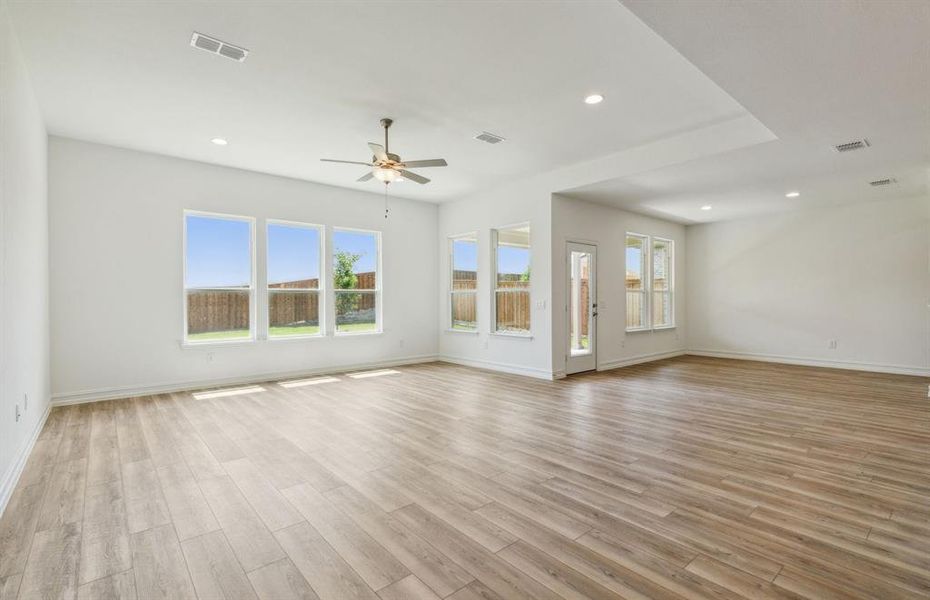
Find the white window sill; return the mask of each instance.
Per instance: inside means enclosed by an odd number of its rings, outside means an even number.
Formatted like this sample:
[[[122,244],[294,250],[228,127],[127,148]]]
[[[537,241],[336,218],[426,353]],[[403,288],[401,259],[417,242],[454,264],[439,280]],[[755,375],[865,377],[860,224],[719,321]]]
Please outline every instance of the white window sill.
[[[232,340],[220,341],[197,341],[199,342],[182,341],[180,345],[182,349],[212,348],[230,346],[244,346],[254,344],[257,340],[253,338],[251,339]]]
[[[378,331],[351,332],[334,332],[333,337],[340,338],[362,337],[369,336],[379,336],[383,334],[383,331],[378,330]]]
[[[489,334],[492,336],[504,338],[510,338],[528,340],[532,340],[534,336],[530,333],[512,333],[496,331]]]
[[[668,326],[662,326],[650,328],[631,328],[625,329],[626,333],[654,332],[656,331],[671,330],[676,328],[676,325],[670,325]]]
[[[451,333],[461,334],[474,335],[478,335],[478,330],[476,329],[472,330],[462,329],[447,328],[444,332]]]
[[[275,342],[302,341],[324,339],[328,336],[321,334],[314,334],[312,335],[304,335],[282,336],[269,336],[266,341]]]

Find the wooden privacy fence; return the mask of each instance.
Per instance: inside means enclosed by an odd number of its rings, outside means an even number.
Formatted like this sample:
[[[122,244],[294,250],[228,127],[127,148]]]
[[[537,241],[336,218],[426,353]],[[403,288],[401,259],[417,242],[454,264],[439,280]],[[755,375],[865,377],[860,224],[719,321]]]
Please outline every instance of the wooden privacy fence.
[[[199,289],[188,291],[187,298],[188,333],[192,334],[249,328],[249,290],[221,290]],[[268,298],[269,323],[272,327],[299,324],[319,324],[319,293],[315,291],[297,291],[319,286],[317,278],[270,284]],[[351,312],[360,312],[375,309],[375,294],[358,293],[347,304]],[[357,290],[374,289],[377,275],[373,272],[357,273]]]

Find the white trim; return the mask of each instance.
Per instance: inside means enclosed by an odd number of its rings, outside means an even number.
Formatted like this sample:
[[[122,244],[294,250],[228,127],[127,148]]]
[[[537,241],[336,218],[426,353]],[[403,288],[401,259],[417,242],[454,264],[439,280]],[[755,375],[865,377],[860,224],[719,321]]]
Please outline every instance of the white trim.
[[[903,365],[822,359],[815,358],[726,351],[696,349],[687,351],[686,354],[690,355],[741,360],[755,361],[806,366],[886,373],[924,377],[930,377],[930,368]]]
[[[507,373],[531,377],[538,379],[550,380],[554,377],[551,372],[547,370],[517,365],[493,362],[475,359],[469,359],[454,357],[446,355],[440,355],[437,359],[441,362],[445,362],[480,369]]]
[[[189,391],[233,385],[262,383],[288,379],[297,379],[327,374],[332,374],[352,371],[408,365],[440,360],[436,354],[417,355],[367,363],[358,363],[313,369],[271,373],[264,373],[248,376],[178,382],[170,384],[115,387],[55,394],[52,395],[52,406],[60,406],[164,393]]]
[[[504,335],[517,337],[513,334],[499,332],[497,320],[497,292],[528,293],[528,306],[530,322],[528,332],[519,336],[532,338],[536,319],[533,315],[534,302],[533,297],[532,270],[533,258],[535,254],[532,244],[533,238],[533,230],[530,220],[493,228],[490,233],[491,251],[491,259],[490,313],[490,328],[491,335]],[[498,272],[499,266],[498,259],[499,237],[500,232],[512,229],[519,229],[524,227],[528,229],[528,242],[530,277],[530,285],[528,289],[512,288],[498,288]]]
[[[264,309],[262,313],[262,329],[265,340],[274,341],[297,339],[326,338],[325,321],[327,296],[324,274],[326,236],[325,225],[269,218],[264,220],[264,248],[263,283]],[[269,251],[270,237],[269,233],[272,226],[284,227],[317,231],[318,237],[318,252],[319,256],[318,273],[318,285],[316,289],[306,288],[271,288],[268,277],[270,262]],[[271,336],[270,311],[271,297],[273,293],[289,293],[317,293],[318,324],[319,330],[317,334],[304,334],[293,336],[283,335]]]
[[[249,338],[238,338],[228,341],[238,343],[251,343],[259,340],[259,331],[256,320],[258,314],[257,305],[256,281],[257,275],[257,228],[258,218],[251,216],[234,215],[222,213],[216,213],[191,209],[182,209],[182,247],[181,258],[182,264],[181,293],[182,297],[181,308],[182,312],[181,319],[182,323],[181,342],[182,346],[201,345],[212,345],[218,342],[212,340],[194,341],[188,340],[188,309],[187,305],[188,297],[188,289],[224,289],[215,287],[211,288],[197,287],[188,288],[186,279],[187,269],[187,216],[203,217],[223,220],[244,222],[248,223],[250,230],[250,265],[251,271],[249,289]],[[239,290],[242,288],[233,288]]]
[[[678,349],[676,350],[644,354],[618,360],[605,362],[598,364],[597,371],[604,371],[628,366],[682,356],[688,353],[685,349]]]
[[[442,331],[449,333],[456,333],[472,335],[478,335],[479,332],[477,328],[473,329],[459,329],[447,328]]]
[[[448,280],[447,283],[448,297],[446,331],[456,331],[453,327],[454,321],[453,308],[453,302],[457,294],[472,294],[475,298],[476,309],[475,328],[472,330],[463,330],[466,332],[472,332],[477,333],[479,324],[477,311],[478,299],[478,288],[480,280],[480,271],[478,263],[478,256],[479,244],[477,231],[448,236],[447,239],[449,266],[447,273]],[[457,290],[453,289],[453,285],[455,268],[455,254],[454,247],[456,241],[464,241],[473,242],[475,246],[476,265],[475,272],[476,277],[475,284],[475,289],[468,290],[468,289]]]
[[[51,401],[49,402],[43,415],[38,421],[35,428],[30,437],[20,450],[15,459],[0,481],[0,516],[2,516],[17,485],[30,455],[39,436],[45,424],[52,407]]]
[[[505,329],[501,331],[494,331],[489,333],[490,336],[505,338],[511,338],[527,340],[532,340],[534,336],[530,333],[511,332],[507,332]]]
[[[375,294],[376,310],[376,330],[371,332],[362,332],[358,334],[368,334],[383,333],[384,329],[383,318],[383,272],[382,257],[383,251],[382,232],[378,230],[373,230],[336,226],[332,226],[329,245],[330,249],[329,256],[330,263],[329,268],[330,285],[328,288],[332,306],[332,324],[331,333],[328,337],[341,337],[354,335],[351,333],[339,332],[337,328],[337,316],[335,312],[337,293],[366,292]],[[332,262],[335,255],[335,247],[336,235],[340,232],[345,232],[359,234],[372,234],[375,238],[376,251],[375,272],[375,289],[363,289],[357,288],[347,289],[335,287],[334,275]]]

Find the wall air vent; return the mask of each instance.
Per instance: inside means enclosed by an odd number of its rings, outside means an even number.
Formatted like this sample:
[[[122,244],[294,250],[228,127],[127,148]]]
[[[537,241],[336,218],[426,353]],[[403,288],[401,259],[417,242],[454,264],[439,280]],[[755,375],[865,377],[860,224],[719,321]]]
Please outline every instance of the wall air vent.
[[[884,179],[870,181],[869,184],[870,186],[877,187],[891,185],[897,182],[892,178],[886,178]]]
[[[236,46],[197,32],[194,32],[191,39],[191,46],[211,53],[219,55],[238,62],[243,62],[248,55],[249,51],[244,48]]]
[[[870,143],[867,139],[864,138],[847,142],[836,145],[832,147],[835,152],[846,152],[863,149],[869,147]]]
[[[496,144],[501,142],[506,139],[502,137],[488,132],[482,132],[473,138],[490,144]]]

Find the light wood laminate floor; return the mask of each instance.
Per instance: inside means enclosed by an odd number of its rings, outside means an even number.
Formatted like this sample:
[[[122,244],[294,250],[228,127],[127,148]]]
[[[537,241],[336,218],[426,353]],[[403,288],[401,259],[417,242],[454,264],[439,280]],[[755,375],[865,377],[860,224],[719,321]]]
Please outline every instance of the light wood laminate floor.
[[[364,599],[737,598],[930,598],[930,404],[921,378],[689,357],[682,358],[549,382],[437,363],[399,368],[394,373],[358,379],[340,375],[328,382],[287,388],[271,382],[245,395],[204,398],[178,393],[53,409],[0,524],[0,598],[166,598]]]

